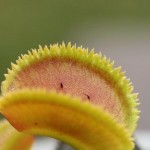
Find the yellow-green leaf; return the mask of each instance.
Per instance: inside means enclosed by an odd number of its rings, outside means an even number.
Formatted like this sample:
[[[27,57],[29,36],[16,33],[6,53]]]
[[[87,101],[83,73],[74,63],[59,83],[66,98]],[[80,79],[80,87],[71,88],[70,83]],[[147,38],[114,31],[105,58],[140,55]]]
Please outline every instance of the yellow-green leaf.
[[[32,144],[34,139],[32,135],[27,135],[19,132],[10,125],[8,121],[4,120],[3,120],[1,121],[0,122],[0,150],[30,150],[30,148]]]

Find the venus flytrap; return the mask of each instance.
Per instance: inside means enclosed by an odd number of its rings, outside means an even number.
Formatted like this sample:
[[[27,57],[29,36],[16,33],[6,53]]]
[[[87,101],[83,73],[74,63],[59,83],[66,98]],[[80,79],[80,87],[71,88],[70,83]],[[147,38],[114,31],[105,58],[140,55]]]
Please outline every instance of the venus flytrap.
[[[133,142],[132,135],[136,127],[139,112],[137,108],[137,94],[133,93],[133,87],[130,81],[124,76],[124,72],[121,72],[121,68],[113,68],[114,61],[111,64],[110,60],[100,54],[95,54],[93,50],[89,51],[81,47],[76,47],[76,45],[71,46],[71,42],[66,46],[63,42],[62,45],[54,44],[49,47],[45,46],[43,49],[40,45],[38,50],[29,51],[27,55],[23,55],[16,61],[16,65],[13,64],[11,69],[6,76],[6,80],[2,84],[2,93],[3,95],[0,101],[0,111],[15,128],[23,133],[26,133],[36,135],[43,135],[53,137],[69,144],[79,150],[115,150],[132,150],[134,146]]]

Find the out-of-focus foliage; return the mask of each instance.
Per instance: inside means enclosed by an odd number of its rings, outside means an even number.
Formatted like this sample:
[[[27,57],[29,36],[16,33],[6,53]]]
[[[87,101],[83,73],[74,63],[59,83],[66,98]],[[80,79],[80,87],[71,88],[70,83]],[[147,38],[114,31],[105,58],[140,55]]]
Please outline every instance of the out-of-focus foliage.
[[[67,0],[45,0],[41,1],[33,0],[28,1],[18,0],[13,1],[9,0],[2,0],[0,3],[0,82],[4,79],[3,74],[6,73],[6,69],[9,65],[10,61],[14,61],[20,53],[25,53],[27,49],[31,47],[35,48],[38,44],[42,44],[42,45],[56,42],[69,41],[75,42],[76,40],[73,35],[74,35],[72,29],[86,21],[90,22],[94,21],[101,22],[104,20],[108,20],[112,21],[125,19],[134,21],[139,20],[147,20],[150,14],[150,1],[146,0],[140,1],[141,0],[133,1],[128,0],[126,1],[122,1],[118,0],[114,1],[110,0]],[[87,23],[86,28],[91,28]],[[69,31],[70,33],[71,37],[67,36]]]

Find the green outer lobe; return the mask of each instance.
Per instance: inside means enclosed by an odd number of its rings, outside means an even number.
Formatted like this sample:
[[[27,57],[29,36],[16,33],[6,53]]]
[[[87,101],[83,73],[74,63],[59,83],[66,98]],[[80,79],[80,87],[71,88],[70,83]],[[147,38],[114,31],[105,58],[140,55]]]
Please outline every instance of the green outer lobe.
[[[59,94],[55,92],[48,92],[44,90],[33,90],[25,89],[12,92],[3,97],[1,101],[1,110],[2,112],[14,127],[23,132],[44,135],[48,136],[52,136],[65,142],[72,145],[79,150],[96,150],[103,149],[110,150],[115,148],[117,150],[133,150],[133,144],[130,136],[123,126],[119,125],[111,116],[100,107],[97,107],[87,102],[83,102],[78,98],[73,98],[69,95]]]

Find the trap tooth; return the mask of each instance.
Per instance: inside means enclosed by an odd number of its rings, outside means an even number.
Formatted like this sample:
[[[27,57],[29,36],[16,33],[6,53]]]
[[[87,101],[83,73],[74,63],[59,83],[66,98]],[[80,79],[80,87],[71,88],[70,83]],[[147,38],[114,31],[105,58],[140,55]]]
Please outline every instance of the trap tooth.
[[[65,43],[63,41],[62,44],[59,46],[62,48],[66,48]]]
[[[95,58],[93,64],[94,62],[94,64],[96,67],[98,63],[102,61],[100,58],[101,58],[100,55],[96,54],[95,53],[94,58]],[[100,63],[100,67],[101,67],[105,64]]]
[[[120,75],[121,66],[118,67],[113,70],[113,72],[114,76],[117,81],[119,75]]]
[[[31,58],[33,56],[31,52],[28,50],[28,54]]]
[[[41,45],[39,45],[38,52],[40,54],[44,53],[43,52],[43,49]]]
[[[67,49],[71,49],[72,48],[71,43],[70,41],[66,46]]]
[[[112,69],[114,65],[114,60],[110,63],[111,67]]]
[[[108,63],[107,57],[104,55],[103,59],[102,59],[104,63],[107,62]],[[102,57],[102,54],[99,55]]]
[[[32,54],[33,54],[35,58],[39,59],[39,55],[36,49],[32,49]]]
[[[94,49],[92,49],[89,53],[89,54],[88,58],[92,65],[94,62]]]
[[[50,54],[50,51],[48,47],[44,47],[42,54],[44,58],[45,57],[47,56],[47,58]]]
[[[110,65],[110,61],[111,61],[109,57],[107,60],[107,61]]]
[[[23,65],[23,61],[21,57],[19,56],[17,61],[16,59],[17,66],[18,64],[21,68]]]
[[[138,98],[137,100],[139,93],[132,93],[133,100],[134,99],[136,99],[138,102]]]
[[[55,45],[51,47],[50,50],[51,55],[55,56],[60,54],[60,50],[58,46],[56,45]]]
[[[66,51],[67,53],[66,47],[64,43],[63,42],[61,46],[60,44],[60,50],[61,48],[60,52],[62,56],[66,55]]]
[[[39,49],[43,49],[41,45],[39,43]]]
[[[20,67],[17,65],[13,63],[11,63],[12,70],[15,71],[20,71]]]
[[[12,74],[14,72],[8,68],[7,67],[8,74]]]
[[[85,61],[87,59],[88,55],[88,50],[89,52],[88,48],[84,50],[83,55],[83,61]]]
[[[9,77],[8,76],[8,74],[4,74],[5,78]]]
[[[94,50],[95,49],[91,49],[89,53],[90,54],[88,55],[93,57],[95,53]]]

